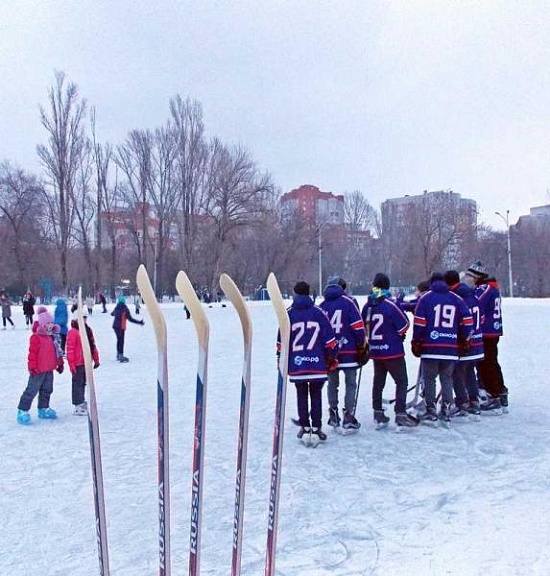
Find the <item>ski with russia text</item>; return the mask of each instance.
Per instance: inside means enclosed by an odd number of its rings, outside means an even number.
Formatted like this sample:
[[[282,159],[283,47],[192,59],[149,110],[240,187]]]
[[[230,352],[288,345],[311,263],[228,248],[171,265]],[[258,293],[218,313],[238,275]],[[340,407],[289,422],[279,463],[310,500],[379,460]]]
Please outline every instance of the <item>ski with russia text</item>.
[[[278,521],[280,484],[282,467],[282,458],[287,379],[288,369],[288,360],[290,333],[290,320],[275,276],[272,272],[267,279],[267,289],[278,320],[280,336],[280,343],[275,414],[273,433],[273,442],[271,462],[271,473],[268,520],[266,555],[264,576],[275,576],[276,545]]]
[[[93,484],[96,525],[96,534],[98,550],[99,568],[100,576],[110,576],[106,515],[101,454],[99,423],[96,398],[92,356],[83,315],[82,294],[81,286],[78,292],[78,326],[84,359],[88,394],[88,427]]]
[[[249,419],[251,370],[252,325],[247,305],[240,291],[232,279],[226,274],[221,274],[220,279],[220,287],[237,311],[242,328],[244,348],[239,417],[237,459],[236,464],[235,495],[231,574],[233,576],[238,576],[241,571],[241,559],[244,505],[245,495],[247,454]]]
[[[184,271],[180,271],[176,278],[176,288],[180,296],[189,310],[196,330],[198,342],[198,362],[196,390],[194,436],[192,472],[192,486],[189,561],[189,576],[196,576],[200,574],[200,560],[203,481],[205,430],[207,390],[207,373],[209,334],[209,323],[203,308],[187,275]]]
[[[158,464],[159,532],[159,576],[170,576],[171,570],[170,521],[169,447],[168,377],[167,358],[167,338],[166,323],[158,302],[145,267],[142,263],[138,269],[136,277],[136,282],[146,306],[150,318],[154,328],[157,345],[158,362],[157,367],[157,428]]]

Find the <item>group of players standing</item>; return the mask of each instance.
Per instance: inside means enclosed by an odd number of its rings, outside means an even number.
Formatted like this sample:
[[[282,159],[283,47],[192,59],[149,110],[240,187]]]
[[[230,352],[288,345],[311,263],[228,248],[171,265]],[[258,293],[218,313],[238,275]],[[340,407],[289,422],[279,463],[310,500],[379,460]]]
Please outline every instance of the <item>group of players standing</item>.
[[[429,280],[419,284],[413,300],[392,297],[389,277],[378,272],[372,281],[372,291],[361,311],[355,299],[346,294],[346,281],[339,277],[330,277],[323,292],[324,300],[316,307],[307,282],[299,282],[295,285],[293,302],[288,310],[291,326],[289,349],[288,374],[297,391],[299,439],[305,434],[314,435],[323,442],[327,437],[322,428],[322,389],[328,377],[329,425],[345,433],[358,430],[361,425],[355,417],[358,393],[358,370],[370,359],[373,363],[372,406],[376,429],[388,427],[390,419],[384,411],[382,395],[388,372],[395,383],[395,423],[398,429],[415,427],[420,423],[450,425],[451,418],[478,418],[482,411],[501,413],[508,408],[508,394],[498,360],[498,343],[502,333],[501,297],[496,279],[486,273],[481,262],[476,262],[461,274],[454,270],[433,273]],[[406,313],[413,313],[412,353],[420,359],[420,365],[414,414],[407,411],[408,378],[405,357],[404,341],[411,324]],[[344,374],[345,389],[344,406],[341,420],[339,409],[339,372]],[[439,376],[441,393],[437,394],[436,380]]]

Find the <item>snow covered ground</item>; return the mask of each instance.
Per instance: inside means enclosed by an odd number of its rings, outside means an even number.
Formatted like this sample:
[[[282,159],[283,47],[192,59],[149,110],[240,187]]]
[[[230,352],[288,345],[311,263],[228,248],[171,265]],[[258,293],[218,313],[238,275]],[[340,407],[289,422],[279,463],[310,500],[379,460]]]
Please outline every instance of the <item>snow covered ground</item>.
[[[503,306],[505,333],[500,345],[501,362],[510,394],[510,414],[483,417],[481,422],[454,424],[451,430],[421,427],[403,434],[373,430],[370,399],[372,365],[364,368],[357,416],[364,424],[358,435],[343,437],[331,433],[325,445],[311,451],[298,443],[290,417],[296,415],[294,389],[288,388],[278,544],[277,573],[284,576],[434,575],[550,575],[550,442],[549,356],[545,352],[550,300],[505,300]],[[58,421],[38,421],[33,405],[33,424],[27,428],[16,423],[16,407],[27,380],[26,359],[29,332],[23,328],[22,309],[14,307],[15,330],[0,331],[1,386],[4,399],[0,405],[0,574],[8,576],[89,576],[98,573],[87,419],[71,415],[70,373],[56,376],[52,405],[58,412]],[[110,314],[101,314],[98,306],[88,323],[94,328],[102,365],[95,373],[99,406],[111,569],[113,576],[141,576],[157,574],[156,351],[153,328],[143,308],[146,326],[128,325],[126,348],[131,363],[117,364]],[[242,360],[240,327],[232,306],[206,308],[211,327],[201,574],[224,576],[230,574],[236,442]],[[276,379],[274,348],[276,318],[269,303],[250,303],[254,332],[249,451],[242,565],[245,576],[263,574],[270,479],[270,460]],[[172,548],[172,574],[187,574],[191,480],[191,458],[197,348],[192,322],[185,320],[182,304],[164,304],[169,340]],[[419,361],[408,357],[409,378],[414,379]],[[392,397],[393,383],[388,382],[386,396]]]

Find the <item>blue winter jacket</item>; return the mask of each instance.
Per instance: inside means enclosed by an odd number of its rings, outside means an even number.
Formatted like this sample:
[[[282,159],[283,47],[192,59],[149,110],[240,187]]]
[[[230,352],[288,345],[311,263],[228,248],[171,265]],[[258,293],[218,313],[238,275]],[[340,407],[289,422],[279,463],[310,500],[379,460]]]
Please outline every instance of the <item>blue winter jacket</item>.
[[[56,306],[54,312],[54,324],[59,325],[61,334],[67,334],[68,330],[68,311],[67,304],[65,300],[59,297],[56,302]]]
[[[320,303],[320,308],[326,313],[333,329],[338,343],[338,354],[339,368],[345,368],[358,367],[357,350],[358,346],[363,346],[365,341],[365,327],[358,308],[352,299],[346,295],[345,291],[338,285],[328,285],[324,291],[324,301]]]

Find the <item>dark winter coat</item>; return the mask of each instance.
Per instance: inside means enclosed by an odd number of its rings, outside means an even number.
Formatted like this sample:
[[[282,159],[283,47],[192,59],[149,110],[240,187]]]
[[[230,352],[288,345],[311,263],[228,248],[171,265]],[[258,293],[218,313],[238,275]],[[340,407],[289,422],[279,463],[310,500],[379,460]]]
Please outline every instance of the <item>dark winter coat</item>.
[[[22,301],[23,305],[23,314],[26,316],[33,316],[34,314],[34,306],[36,302],[36,300],[33,295],[29,293],[29,294],[24,296]]]
[[[143,324],[142,320],[137,320],[132,317],[130,311],[124,302],[118,302],[112,312],[111,311],[111,316],[114,316],[113,327],[114,331],[121,330],[126,330],[127,325],[127,321],[138,324]]]

